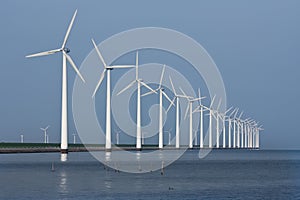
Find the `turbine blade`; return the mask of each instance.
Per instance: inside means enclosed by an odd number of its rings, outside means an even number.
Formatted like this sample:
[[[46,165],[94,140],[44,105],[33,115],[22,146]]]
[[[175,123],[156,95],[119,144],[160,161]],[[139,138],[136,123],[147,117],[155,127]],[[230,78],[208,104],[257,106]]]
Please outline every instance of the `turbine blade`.
[[[201,95],[200,88],[198,88],[198,92],[199,104],[201,104]]]
[[[190,104],[188,101],[188,105],[185,112],[185,115],[184,119],[186,119],[188,112]]]
[[[221,104],[221,100],[222,101],[220,98],[217,109],[218,111]]]
[[[93,97],[92,95],[93,99],[95,95],[103,80],[105,75],[106,69],[104,69],[101,75],[96,87],[93,93]]]
[[[173,103],[174,106],[174,102],[176,98],[175,96],[172,101],[172,103],[171,102],[167,110],[166,109],[167,114],[168,112],[172,106]]]
[[[103,58],[101,53],[100,52],[100,51],[97,46],[94,40],[92,38],[92,42],[97,53],[101,61],[104,66],[105,69],[107,66]]]
[[[211,102],[210,107],[211,108],[214,102],[216,96],[215,94]]]
[[[115,65],[113,66],[109,66],[106,68],[110,68],[114,69],[117,68],[115,69],[128,68],[133,68],[136,66],[132,65]]]
[[[164,64],[163,68],[160,79],[159,88],[161,87],[162,82],[164,74],[165,69],[165,65]]]
[[[170,103],[174,106],[176,105],[172,102],[172,101],[164,91],[162,91],[162,93]]]
[[[233,107],[231,107],[228,109],[227,110],[224,114],[224,115],[230,111]]]
[[[134,81],[133,81],[119,92],[119,93],[116,94],[119,95],[131,87],[136,81],[135,79]]]
[[[145,83],[141,81],[139,81],[140,83],[148,89],[152,91],[152,92],[157,94],[157,92],[150,87]]]
[[[42,52],[37,53],[25,56],[27,57],[25,58],[28,58],[42,56],[50,55],[61,51],[61,49],[57,49],[53,50]]]
[[[141,95],[141,97],[143,97],[154,93],[151,91],[148,92]]]
[[[71,30],[75,19],[77,12],[77,8],[74,14],[67,30],[64,40],[62,46],[62,50],[64,48],[66,44]]]
[[[65,55],[67,59],[77,74],[84,83],[85,83],[85,81],[83,77],[76,66],[72,59],[68,54],[63,51],[64,57]]]
[[[172,88],[173,92],[175,96],[177,95],[172,81],[171,76],[169,76],[169,78]]]
[[[139,64],[138,57],[138,50],[136,53],[136,67],[135,65],[136,69],[136,80],[138,80],[138,62]]]

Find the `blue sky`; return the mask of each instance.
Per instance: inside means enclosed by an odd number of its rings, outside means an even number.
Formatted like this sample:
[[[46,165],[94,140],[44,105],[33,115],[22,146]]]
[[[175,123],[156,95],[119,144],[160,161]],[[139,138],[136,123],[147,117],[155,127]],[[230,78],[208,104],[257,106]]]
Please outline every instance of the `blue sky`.
[[[90,38],[94,37],[98,43],[114,34],[133,28],[152,26],[170,28],[181,32],[193,38],[207,50],[217,65],[222,75],[226,88],[228,105],[240,107],[245,113],[261,122],[266,130],[261,135],[262,147],[270,149],[300,149],[299,141],[300,135],[298,125],[300,106],[299,102],[300,92],[298,88],[300,71],[300,38],[300,1],[257,1],[190,1],[186,2],[164,1],[111,1],[107,2],[93,1],[53,1],[49,2],[27,1],[1,1],[0,14],[0,42],[1,46],[0,55],[0,89],[1,93],[0,116],[0,141],[19,141],[19,135],[23,132],[27,141],[38,142],[42,141],[42,133],[38,127],[50,125],[49,134],[52,141],[59,141],[60,115],[61,55],[57,55],[36,59],[24,59],[27,54],[59,47],[63,39],[66,29],[74,10],[78,7],[78,15],[67,46],[71,49],[71,54],[78,66],[92,49]],[[71,94],[75,73],[69,70],[69,96]],[[69,114],[70,133],[76,132],[71,114]]]

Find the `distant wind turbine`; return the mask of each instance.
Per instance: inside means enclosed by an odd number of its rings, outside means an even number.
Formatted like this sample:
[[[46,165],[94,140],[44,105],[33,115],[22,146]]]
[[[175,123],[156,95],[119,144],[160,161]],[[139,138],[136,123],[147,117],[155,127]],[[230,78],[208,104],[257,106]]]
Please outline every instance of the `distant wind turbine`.
[[[44,143],[47,143],[47,131],[50,126],[48,124],[48,126],[44,128],[40,128],[44,133]]]

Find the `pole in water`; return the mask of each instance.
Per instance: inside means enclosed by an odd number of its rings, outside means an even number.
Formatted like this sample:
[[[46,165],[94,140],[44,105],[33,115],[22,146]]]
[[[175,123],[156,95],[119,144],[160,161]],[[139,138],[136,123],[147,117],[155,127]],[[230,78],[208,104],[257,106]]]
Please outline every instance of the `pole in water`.
[[[164,161],[162,161],[161,170],[161,175],[164,175]]]
[[[54,164],[52,161],[51,171],[54,172],[55,171]]]

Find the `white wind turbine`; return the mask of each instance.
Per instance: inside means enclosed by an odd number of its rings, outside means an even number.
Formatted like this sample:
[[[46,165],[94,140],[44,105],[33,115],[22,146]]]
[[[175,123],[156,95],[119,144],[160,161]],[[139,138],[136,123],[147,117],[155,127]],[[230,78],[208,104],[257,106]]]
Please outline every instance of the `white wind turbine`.
[[[176,92],[174,85],[170,76],[169,77],[169,78],[172,88],[175,98],[174,101],[176,98],[176,132],[175,137],[176,141],[175,144],[175,148],[180,148],[180,123],[179,119],[180,121],[179,114],[179,99],[182,98],[186,98],[186,96],[178,94]]]
[[[237,146],[237,140],[236,142],[237,139],[236,134],[236,130],[237,118],[236,117],[238,113],[239,109],[238,107],[236,110],[236,112],[233,118],[233,148],[236,148]]]
[[[201,99],[199,99],[199,106],[192,112],[200,112],[200,128],[199,126],[200,132],[200,148],[203,148],[204,146],[204,141],[203,137],[204,139],[203,130],[203,112],[209,110],[209,108],[203,105],[202,104]],[[200,92],[200,87],[198,90],[198,94],[199,98],[201,97]]]
[[[47,140],[47,131],[50,126],[48,124],[48,126],[44,128],[40,128],[44,133],[44,143],[48,143]]]
[[[219,130],[219,113],[218,111],[221,104],[221,100],[220,98],[219,103],[216,110],[214,111],[216,115],[213,114],[213,116],[216,120],[216,148],[219,148],[219,135],[220,137]]]
[[[171,129],[167,130],[169,131],[163,131],[167,133],[168,133],[168,143],[169,147],[171,144]]]
[[[107,81],[107,85],[106,92],[107,92],[106,97],[106,132],[105,149],[109,151],[111,150],[111,86],[110,71],[114,69],[122,69],[131,68],[135,66],[133,65],[116,65],[108,66],[105,62],[103,57],[100,52],[100,51],[97,46],[93,39],[92,38],[92,42],[99,58],[101,61],[104,67],[104,69],[102,73],[95,89],[93,93],[93,98],[94,98],[96,93],[102,82],[106,74]]]
[[[232,143],[230,142],[232,142],[231,135],[232,124],[232,120],[231,116],[238,110],[236,109],[234,109],[228,117],[228,148],[231,148],[232,147]]]
[[[116,136],[116,144],[119,145],[120,143],[120,135],[121,131],[119,130],[115,130]]]
[[[242,111],[237,119],[237,148],[240,148],[240,132],[241,118],[243,114],[243,111]]]
[[[41,56],[51,55],[60,52],[62,52],[63,57],[62,76],[62,102],[61,123],[61,152],[64,153],[68,153],[68,128],[67,107],[67,60],[71,65],[83,82],[85,82],[85,81],[72,59],[68,54],[70,51],[66,46],[67,41],[77,13],[77,9],[73,16],[69,26],[66,33],[62,46],[58,49],[42,52],[26,56],[27,58]]]
[[[220,117],[222,121],[223,131],[223,141],[222,148],[226,148],[226,117],[229,117],[225,115],[233,108],[231,107],[224,112],[226,113],[219,113],[219,117]]]
[[[155,91],[142,81],[138,76],[138,52],[136,52],[136,76],[134,81],[133,81],[119,92],[117,95],[119,95],[131,87],[136,83],[137,83],[137,109],[136,130],[136,148],[137,150],[141,150],[141,85],[145,86],[148,89],[154,92],[154,93],[158,93]]]
[[[213,144],[212,139],[213,139],[212,132],[212,118],[214,114],[213,112],[215,111],[212,109],[212,106],[214,102],[215,96],[214,96],[212,100],[209,109],[208,107],[209,111],[209,148],[213,148]]]
[[[164,64],[160,79],[160,82],[158,88],[153,91],[159,91],[159,149],[162,149],[163,147],[163,108],[163,95],[170,103],[170,104],[175,106],[171,99],[168,96],[164,91],[164,87],[163,89],[162,84],[165,68],[165,66]],[[152,91],[149,92],[144,94],[141,96],[145,96],[147,95],[155,93]],[[169,106],[168,111],[170,108]]]
[[[187,96],[184,91],[180,88],[179,88],[183,94],[183,95],[188,101],[188,105],[186,109],[185,116],[185,120],[189,111],[189,148],[193,148],[193,130],[192,126],[193,118],[193,103],[198,101],[206,97],[202,97],[194,98],[190,96]]]

